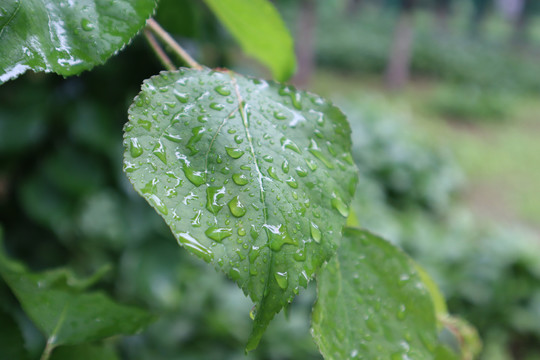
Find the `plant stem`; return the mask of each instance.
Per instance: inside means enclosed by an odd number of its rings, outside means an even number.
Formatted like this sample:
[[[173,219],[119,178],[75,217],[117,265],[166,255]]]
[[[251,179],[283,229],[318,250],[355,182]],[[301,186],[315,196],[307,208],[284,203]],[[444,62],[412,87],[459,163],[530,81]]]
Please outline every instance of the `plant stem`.
[[[198,69],[202,69],[202,66],[195,61],[166,31],[153,19],[151,17],[147,22],[147,26],[155,35],[169,46],[172,50],[177,55],[188,64],[191,68]]]
[[[161,47],[154,36],[149,29],[144,29],[144,34],[149,44],[157,56],[165,67],[169,70],[175,70],[176,68],[175,66],[167,55]]]
[[[55,347],[50,341],[47,341],[46,346],[44,350],[40,359],[41,360],[48,360],[52,352]]]

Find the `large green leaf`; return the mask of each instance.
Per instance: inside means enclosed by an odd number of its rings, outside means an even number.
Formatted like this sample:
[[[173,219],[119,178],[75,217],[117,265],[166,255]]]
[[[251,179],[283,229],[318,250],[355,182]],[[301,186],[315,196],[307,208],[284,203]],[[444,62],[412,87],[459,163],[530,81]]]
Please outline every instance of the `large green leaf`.
[[[313,311],[312,332],[321,352],[326,359],[411,359],[433,359],[437,343],[435,311],[429,293],[415,270],[415,265],[405,254],[389,243],[365,231],[347,228],[344,233],[343,243],[338,251],[338,256],[334,257],[317,277],[318,289],[318,299]]]
[[[356,172],[350,156],[350,127],[341,111],[322,98],[273,82],[245,78],[229,71],[191,70],[182,69],[175,72],[165,72],[146,81],[129,111],[129,122],[125,128],[125,152],[124,169],[135,188],[156,210],[171,228],[180,245],[224,271],[257,303],[254,329],[247,348],[253,350],[273,316],[295,296],[301,286],[306,286],[313,273],[335,253],[348,212],[348,206],[356,184]]]
[[[274,77],[280,81],[285,81],[292,75],[296,67],[296,61],[293,40],[279,14],[271,3],[267,0],[205,0],[206,3],[241,45],[244,51],[257,59],[270,68]]]
[[[146,20],[152,15],[155,7],[155,0],[79,0],[75,1],[63,0],[7,0],[0,3],[0,46],[2,54],[0,58],[0,84],[21,74],[28,70],[52,72],[66,76],[77,74],[105,61],[124,46],[144,25]]]
[[[80,280],[74,277],[69,271],[62,269],[39,273],[29,272],[22,264],[9,260],[0,250],[0,275],[7,283],[21,304],[23,309],[37,326],[48,338],[47,343],[50,348],[60,345],[72,345],[108,337],[118,334],[134,334],[152,321],[153,317],[145,311],[133,307],[117,304],[104,294],[97,292],[83,292],[96,280],[95,276],[87,280]]]

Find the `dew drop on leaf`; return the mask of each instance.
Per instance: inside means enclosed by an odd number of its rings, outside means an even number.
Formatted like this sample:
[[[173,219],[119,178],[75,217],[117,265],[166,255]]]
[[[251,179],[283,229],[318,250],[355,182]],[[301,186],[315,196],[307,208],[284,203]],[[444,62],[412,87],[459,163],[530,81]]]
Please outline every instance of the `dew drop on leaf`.
[[[139,156],[143,154],[143,149],[138,141],[138,139],[136,138],[131,138],[130,141],[130,153],[133,158],[139,157]]]
[[[232,178],[235,184],[242,186],[247,184],[248,183],[248,179],[244,174],[236,173],[232,175]]]
[[[240,196],[235,196],[228,204],[229,208],[232,214],[236,217],[241,217],[245,215],[246,213],[246,209],[244,205],[240,202],[239,197]],[[245,230],[244,233],[245,235]]]
[[[231,228],[217,227],[209,227],[205,232],[206,235],[211,239],[215,241],[220,242],[224,239],[230,236],[232,236],[233,233]]]
[[[288,273],[286,272],[276,272],[274,275],[279,287],[284,290],[287,288],[288,284]]]
[[[237,148],[227,147],[226,146],[226,151],[229,156],[234,159],[237,159],[241,157],[244,153],[245,152]]]

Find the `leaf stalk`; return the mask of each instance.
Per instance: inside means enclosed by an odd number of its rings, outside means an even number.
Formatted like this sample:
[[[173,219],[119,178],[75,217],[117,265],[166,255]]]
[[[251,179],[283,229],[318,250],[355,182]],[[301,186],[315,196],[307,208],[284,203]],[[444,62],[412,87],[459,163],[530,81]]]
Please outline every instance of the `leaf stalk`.
[[[171,35],[164,30],[154,19],[151,18],[147,20],[147,28],[151,31],[161,40],[169,46],[174,53],[184,61],[192,68],[200,70],[202,69],[202,66],[193,59],[177,42],[173,39]]]

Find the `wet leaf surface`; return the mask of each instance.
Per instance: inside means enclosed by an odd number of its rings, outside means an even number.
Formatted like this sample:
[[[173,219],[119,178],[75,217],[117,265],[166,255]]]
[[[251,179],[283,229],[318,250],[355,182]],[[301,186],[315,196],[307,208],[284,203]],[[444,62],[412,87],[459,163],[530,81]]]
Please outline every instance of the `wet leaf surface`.
[[[0,59],[0,84],[16,77],[28,70],[51,72],[66,76],[77,74],[104,62],[123,47],[144,26],[145,22],[153,13],[155,6],[155,0],[114,0],[79,0],[75,1],[65,0],[14,0],[0,3],[0,45],[2,52]]]
[[[350,127],[341,111],[322,98],[278,83],[246,78],[232,72],[202,71],[182,69],[176,72],[164,72],[146,81],[129,111],[129,122],[125,128],[125,145],[124,169],[135,188],[166,221],[181,246],[223,271],[241,287],[257,305],[253,312],[254,329],[247,348],[254,349],[269,322],[308,282],[314,273],[336,250],[348,212],[348,206],[356,184],[356,171],[350,156]]]
[[[312,324],[312,333],[318,346],[325,359],[382,359],[398,360],[413,359],[418,360],[434,358],[437,347],[437,338],[435,312],[429,293],[415,269],[414,263],[403,252],[384,240],[368,232],[351,228],[344,230],[344,238],[338,253],[317,276],[318,292],[318,299],[313,311]]]

